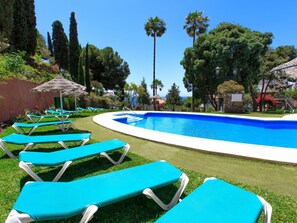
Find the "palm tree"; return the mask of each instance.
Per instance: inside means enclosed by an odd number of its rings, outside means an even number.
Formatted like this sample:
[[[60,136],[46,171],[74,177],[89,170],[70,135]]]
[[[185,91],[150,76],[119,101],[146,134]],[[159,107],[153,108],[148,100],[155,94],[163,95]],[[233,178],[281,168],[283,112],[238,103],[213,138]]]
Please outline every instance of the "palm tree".
[[[157,95],[157,89],[159,89],[159,91],[163,91],[162,90],[164,86],[161,80],[157,79],[156,78],[154,82],[151,82],[153,83],[149,86],[154,90],[155,87],[155,95]]]
[[[205,17],[202,16],[203,12],[199,12],[195,11],[196,12],[189,13],[187,17],[186,18],[186,22],[183,28],[186,29],[187,34],[191,37],[193,37],[193,48],[195,42],[196,36],[206,32],[207,27],[209,26],[208,22],[209,20],[207,16]],[[194,111],[194,80],[188,80],[186,81],[190,82],[192,90],[192,111]],[[193,79],[194,79],[194,77],[190,78]]]
[[[164,21],[158,17],[152,18],[151,16],[145,25],[145,28],[144,26],[147,35],[153,37],[154,39],[154,46],[153,65],[153,92],[154,110],[156,110],[155,105],[155,103],[156,87],[154,86],[155,82],[155,67],[156,49],[156,37],[160,37],[165,33],[166,29],[166,25]]]

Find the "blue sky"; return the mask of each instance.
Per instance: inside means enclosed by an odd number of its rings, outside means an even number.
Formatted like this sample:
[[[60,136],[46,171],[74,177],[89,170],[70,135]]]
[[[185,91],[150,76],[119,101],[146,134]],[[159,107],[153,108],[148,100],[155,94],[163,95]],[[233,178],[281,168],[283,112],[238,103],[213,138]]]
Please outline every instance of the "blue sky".
[[[78,35],[79,41],[83,47],[88,43],[94,45],[100,49],[110,46],[129,64],[131,73],[126,82],[139,84],[144,77],[149,86],[152,81],[153,53],[153,38],[146,35],[144,25],[150,17],[158,16],[166,22],[167,31],[162,37],[157,39],[156,78],[161,80],[164,85],[163,91],[159,92],[161,96],[165,96],[174,82],[179,88],[182,96],[192,95],[183,86],[182,78],[185,72],[180,64],[184,50],[192,45],[192,39],[188,36],[183,28],[187,14],[196,11],[203,11],[204,15],[210,18],[208,31],[214,29],[220,22],[229,22],[241,25],[260,32],[272,32],[274,36],[272,47],[287,45],[292,45],[296,47],[297,35],[297,0],[247,0],[243,1],[237,0],[61,0],[35,0],[35,11],[37,19],[37,28],[45,38],[48,31],[52,34],[52,24],[56,19],[62,22],[65,33],[69,36],[70,13],[75,12],[78,28]]]

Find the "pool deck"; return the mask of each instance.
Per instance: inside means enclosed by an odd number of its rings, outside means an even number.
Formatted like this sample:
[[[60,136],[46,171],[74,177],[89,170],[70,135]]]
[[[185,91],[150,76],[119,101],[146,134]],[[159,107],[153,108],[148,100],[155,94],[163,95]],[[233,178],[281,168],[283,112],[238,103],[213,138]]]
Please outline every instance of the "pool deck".
[[[258,145],[241,143],[207,139],[202,138],[185,136],[162,132],[136,127],[118,122],[114,120],[116,116],[120,119],[121,115],[129,114],[129,112],[113,112],[109,113],[104,113],[93,117],[93,121],[102,126],[113,130],[119,132],[141,138],[162,143],[174,145],[203,151],[226,154],[230,155],[253,158],[258,159],[271,161],[292,164],[297,165],[297,149]],[[289,120],[297,120],[297,115],[288,115],[283,118]],[[140,114],[144,114],[147,112],[139,111],[132,112],[135,113]],[[262,119],[260,118],[246,117],[252,119]],[[270,119],[275,120],[275,117]],[[210,115],[210,114],[203,114],[205,115]],[[266,117],[265,120],[269,120]]]

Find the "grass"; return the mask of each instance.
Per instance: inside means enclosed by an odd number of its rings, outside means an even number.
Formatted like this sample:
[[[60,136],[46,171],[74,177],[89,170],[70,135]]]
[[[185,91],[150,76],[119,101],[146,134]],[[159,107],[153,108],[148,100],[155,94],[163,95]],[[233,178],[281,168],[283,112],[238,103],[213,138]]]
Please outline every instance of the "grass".
[[[113,138],[119,138],[129,143],[131,148],[127,156],[122,164],[113,167],[106,159],[100,157],[90,158],[78,161],[71,165],[62,177],[60,181],[69,181],[90,176],[130,167],[156,160],[164,159],[183,170],[189,176],[190,180],[189,184],[186,189],[184,196],[188,194],[203,182],[204,177],[215,176],[251,191],[265,198],[273,206],[273,222],[297,222],[297,167],[288,165],[274,164],[253,160],[249,160],[199,152],[152,142],[129,136],[106,129],[93,123],[91,117],[83,117],[91,114],[86,114],[75,120],[73,131],[83,130],[92,132],[92,138],[91,142],[107,140]],[[110,205],[100,208],[90,222],[153,222],[161,216],[164,212],[152,201],[141,195]],[[2,152],[0,152],[0,165],[1,171],[0,180],[1,184],[0,193],[0,222],[4,222],[16,199],[24,183],[32,179],[18,167],[18,160],[9,158]],[[52,179],[59,168],[39,168],[37,172],[43,178],[48,180]],[[176,185],[156,191],[164,199],[168,201],[176,189]],[[59,149],[59,145],[52,145],[44,144],[35,148],[34,150],[44,150],[49,151]],[[35,134],[43,134],[49,131],[52,133],[59,133],[52,127],[39,128],[41,129]],[[50,222],[79,222],[81,215],[73,218],[65,220]],[[15,131],[10,127],[0,135],[0,138]],[[9,145],[9,147],[16,155],[19,150],[18,146]],[[116,152],[112,155],[118,157],[120,154]]]

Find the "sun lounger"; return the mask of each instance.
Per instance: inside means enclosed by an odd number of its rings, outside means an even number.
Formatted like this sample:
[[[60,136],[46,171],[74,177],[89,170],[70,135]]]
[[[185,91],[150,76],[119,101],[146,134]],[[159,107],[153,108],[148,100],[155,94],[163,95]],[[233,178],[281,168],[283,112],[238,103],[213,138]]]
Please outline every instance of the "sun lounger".
[[[24,151],[37,144],[46,143],[58,143],[64,147],[66,149],[68,148],[65,142],[74,142],[81,141],[81,146],[82,146],[87,142],[88,142],[91,135],[90,133],[83,133],[69,134],[51,135],[31,136],[20,134],[13,133],[0,139],[0,146],[9,157],[14,158],[16,157],[10,152],[10,151],[4,144],[4,143],[8,143],[20,145],[26,145],[23,149]]]
[[[63,219],[71,217],[76,215],[83,214],[81,223],[85,223],[89,221],[98,208],[138,195],[143,194],[153,199],[161,208],[166,209],[170,208],[177,203],[188,182],[188,177],[178,169],[165,161],[159,161],[143,165],[95,176],[70,182],[30,182],[24,185],[5,223],[37,221]],[[152,190],[170,185],[181,180],[181,184],[171,201],[168,205],[164,204],[154,193]]]
[[[230,223],[256,223],[263,209],[265,215],[264,222],[269,223],[271,220],[272,209],[269,203],[268,203],[262,198],[252,193],[215,178],[207,178],[204,183],[185,198],[178,204],[160,218],[156,223],[168,223],[193,222]]]
[[[35,123],[39,123],[42,119],[51,118],[55,118],[59,120],[61,120],[61,116],[60,114],[44,115],[43,115],[27,114],[26,115],[31,122]],[[64,120],[68,119],[69,115],[65,114],[67,115],[63,115]]]
[[[11,126],[20,133],[23,134],[25,134],[25,130],[23,130],[27,128],[30,129],[28,133],[28,135],[31,135],[38,127],[54,125],[58,126],[61,130],[62,121],[52,121],[54,122],[49,122],[31,123],[22,123],[16,122]],[[65,130],[66,132],[69,129],[72,123],[72,121],[70,120],[64,120]]]
[[[87,145],[81,147],[77,147],[66,150],[62,150],[53,152],[21,152],[19,156],[20,164],[19,162],[19,167],[25,170],[34,180],[39,181],[43,181],[31,168],[31,166],[54,166],[63,165],[60,171],[54,179],[53,181],[58,181],[59,179],[71,163],[76,160],[92,156],[99,155],[106,157],[107,159],[115,165],[121,163],[126,155],[130,147],[131,146],[123,141],[116,139],[106,141]],[[125,149],[118,161],[114,161],[107,153],[121,149]]]
[[[96,108],[89,106],[87,109],[92,112],[101,111],[105,109],[101,108]]]

